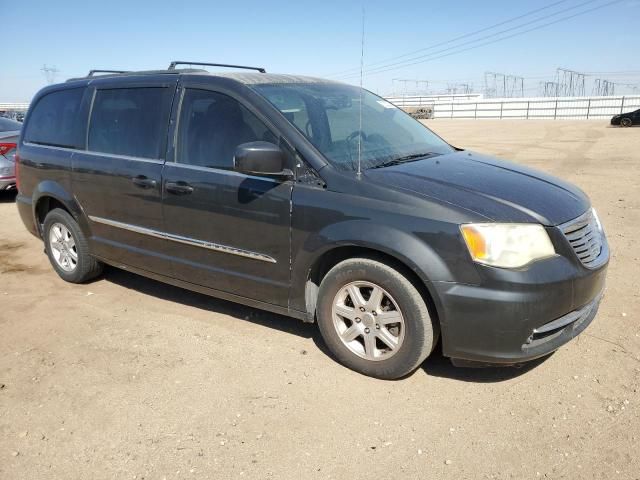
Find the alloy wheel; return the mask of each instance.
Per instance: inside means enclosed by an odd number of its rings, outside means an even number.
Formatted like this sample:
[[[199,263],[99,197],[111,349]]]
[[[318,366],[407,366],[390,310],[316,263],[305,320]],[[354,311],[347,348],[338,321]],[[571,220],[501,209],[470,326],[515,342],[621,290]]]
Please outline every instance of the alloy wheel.
[[[396,301],[388,292],[378,285],[364,281],[356,281],[346,285],[339,290],[334,299],[332,306],[333,325],[342,343],[352,352],[362,358],[372,361],[386,360],[396,354],[401,348],[405,334],[405,323],[403,315]]]
[[[49,244],[52,255],[57,265],[66,272],[72,272],[77,268],[78,260],[78,254],[75,241],[69,229],[64,225],[60,223],[54,223],[49,230]]]

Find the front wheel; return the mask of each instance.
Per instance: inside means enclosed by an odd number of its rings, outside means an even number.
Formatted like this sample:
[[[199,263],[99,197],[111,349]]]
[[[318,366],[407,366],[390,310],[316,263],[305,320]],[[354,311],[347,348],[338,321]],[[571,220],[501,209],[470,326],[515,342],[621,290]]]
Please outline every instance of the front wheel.
[[[384,379],[397,379],[415,370],[433,350],[436,339],[436,332],[423,297],[413,284],[402,274],[384,263],[365,258],[344,260],[331,269],[323,279],[319,291],[317,318],[321,333],[329,349],[342,364],[363,374]]]
[[[620,125],[624,127],[631,127],[633,122],[632,121],[630,118],[622,118],[620,122]]]

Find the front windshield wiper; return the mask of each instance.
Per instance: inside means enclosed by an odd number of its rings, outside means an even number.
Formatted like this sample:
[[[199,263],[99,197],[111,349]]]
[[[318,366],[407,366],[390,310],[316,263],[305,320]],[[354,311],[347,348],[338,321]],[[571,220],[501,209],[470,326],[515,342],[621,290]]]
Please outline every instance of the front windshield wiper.
[[[422,153],[419,153],[407,155],[399,157],[393,159],[371,167],[372,168],[381,168],[396,165],[413,161],[421,159],[430,157],[439,154],[432,152],[426,152]]]

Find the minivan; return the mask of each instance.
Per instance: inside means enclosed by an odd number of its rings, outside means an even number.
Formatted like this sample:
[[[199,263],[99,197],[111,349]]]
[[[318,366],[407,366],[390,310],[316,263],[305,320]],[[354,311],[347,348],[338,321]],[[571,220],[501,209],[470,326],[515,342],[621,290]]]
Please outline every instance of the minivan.
[[[44,241],[45,251],[57,275],[70,283],[86,282],[98,276],[106,264],[195,291],[318,324],[327,347],[339,362],[363,374],[393,380],[413,372],[439,344],[443,354],[457,365],[515,365],[548,355],[583,331],[595,317],[604,289],[609,250],[603,227],[586,194],[573,185],[543,173],[451,145],[397,107],[367,90],[341,83],[303,76],[268,74],[261,68],[223,65],[243,71],[214,73],[199,69],[177,67],[186,62],[173,62],[167,70],[132,72],[99,72],[44,88],[34,98],[25,119],[16,157],[19,213],[29,231]]]

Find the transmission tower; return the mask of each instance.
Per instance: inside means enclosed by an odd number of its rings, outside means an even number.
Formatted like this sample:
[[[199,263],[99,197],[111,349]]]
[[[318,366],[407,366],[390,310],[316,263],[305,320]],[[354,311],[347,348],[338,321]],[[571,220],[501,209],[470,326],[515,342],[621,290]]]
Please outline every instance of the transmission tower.
[[[460,83],[459,85],[460,89],[460,93],[465,94],[467,95],[472,93],[473,89],[473,87],[471,84],[465,83]]]
[[[560,90],[560,85],[558,82],[550,81],[541,82],[541,89],[543,97],[558,97]]]
[[[563,68],[558,68],[556,72],[556,81],[559,85],[559,96],[573,97],[574,96],[585,96],[585,74],[567,69]]]
[[[605,79],[596,79],[594,82],[594,86],[593,91],[594,95],[599,96],[610,96],[615,95],[615,88],[616,84],[615,83]]]
[[[524,97],[524,77],[493,72],[485,72],[485,95],[488,97]]]
[[[47,66],[45,63],[41,69],[44,75],[47,82],[47,83],[51,84],[55,82],[56,75],[60,72],[59,71],[55,66]]]

